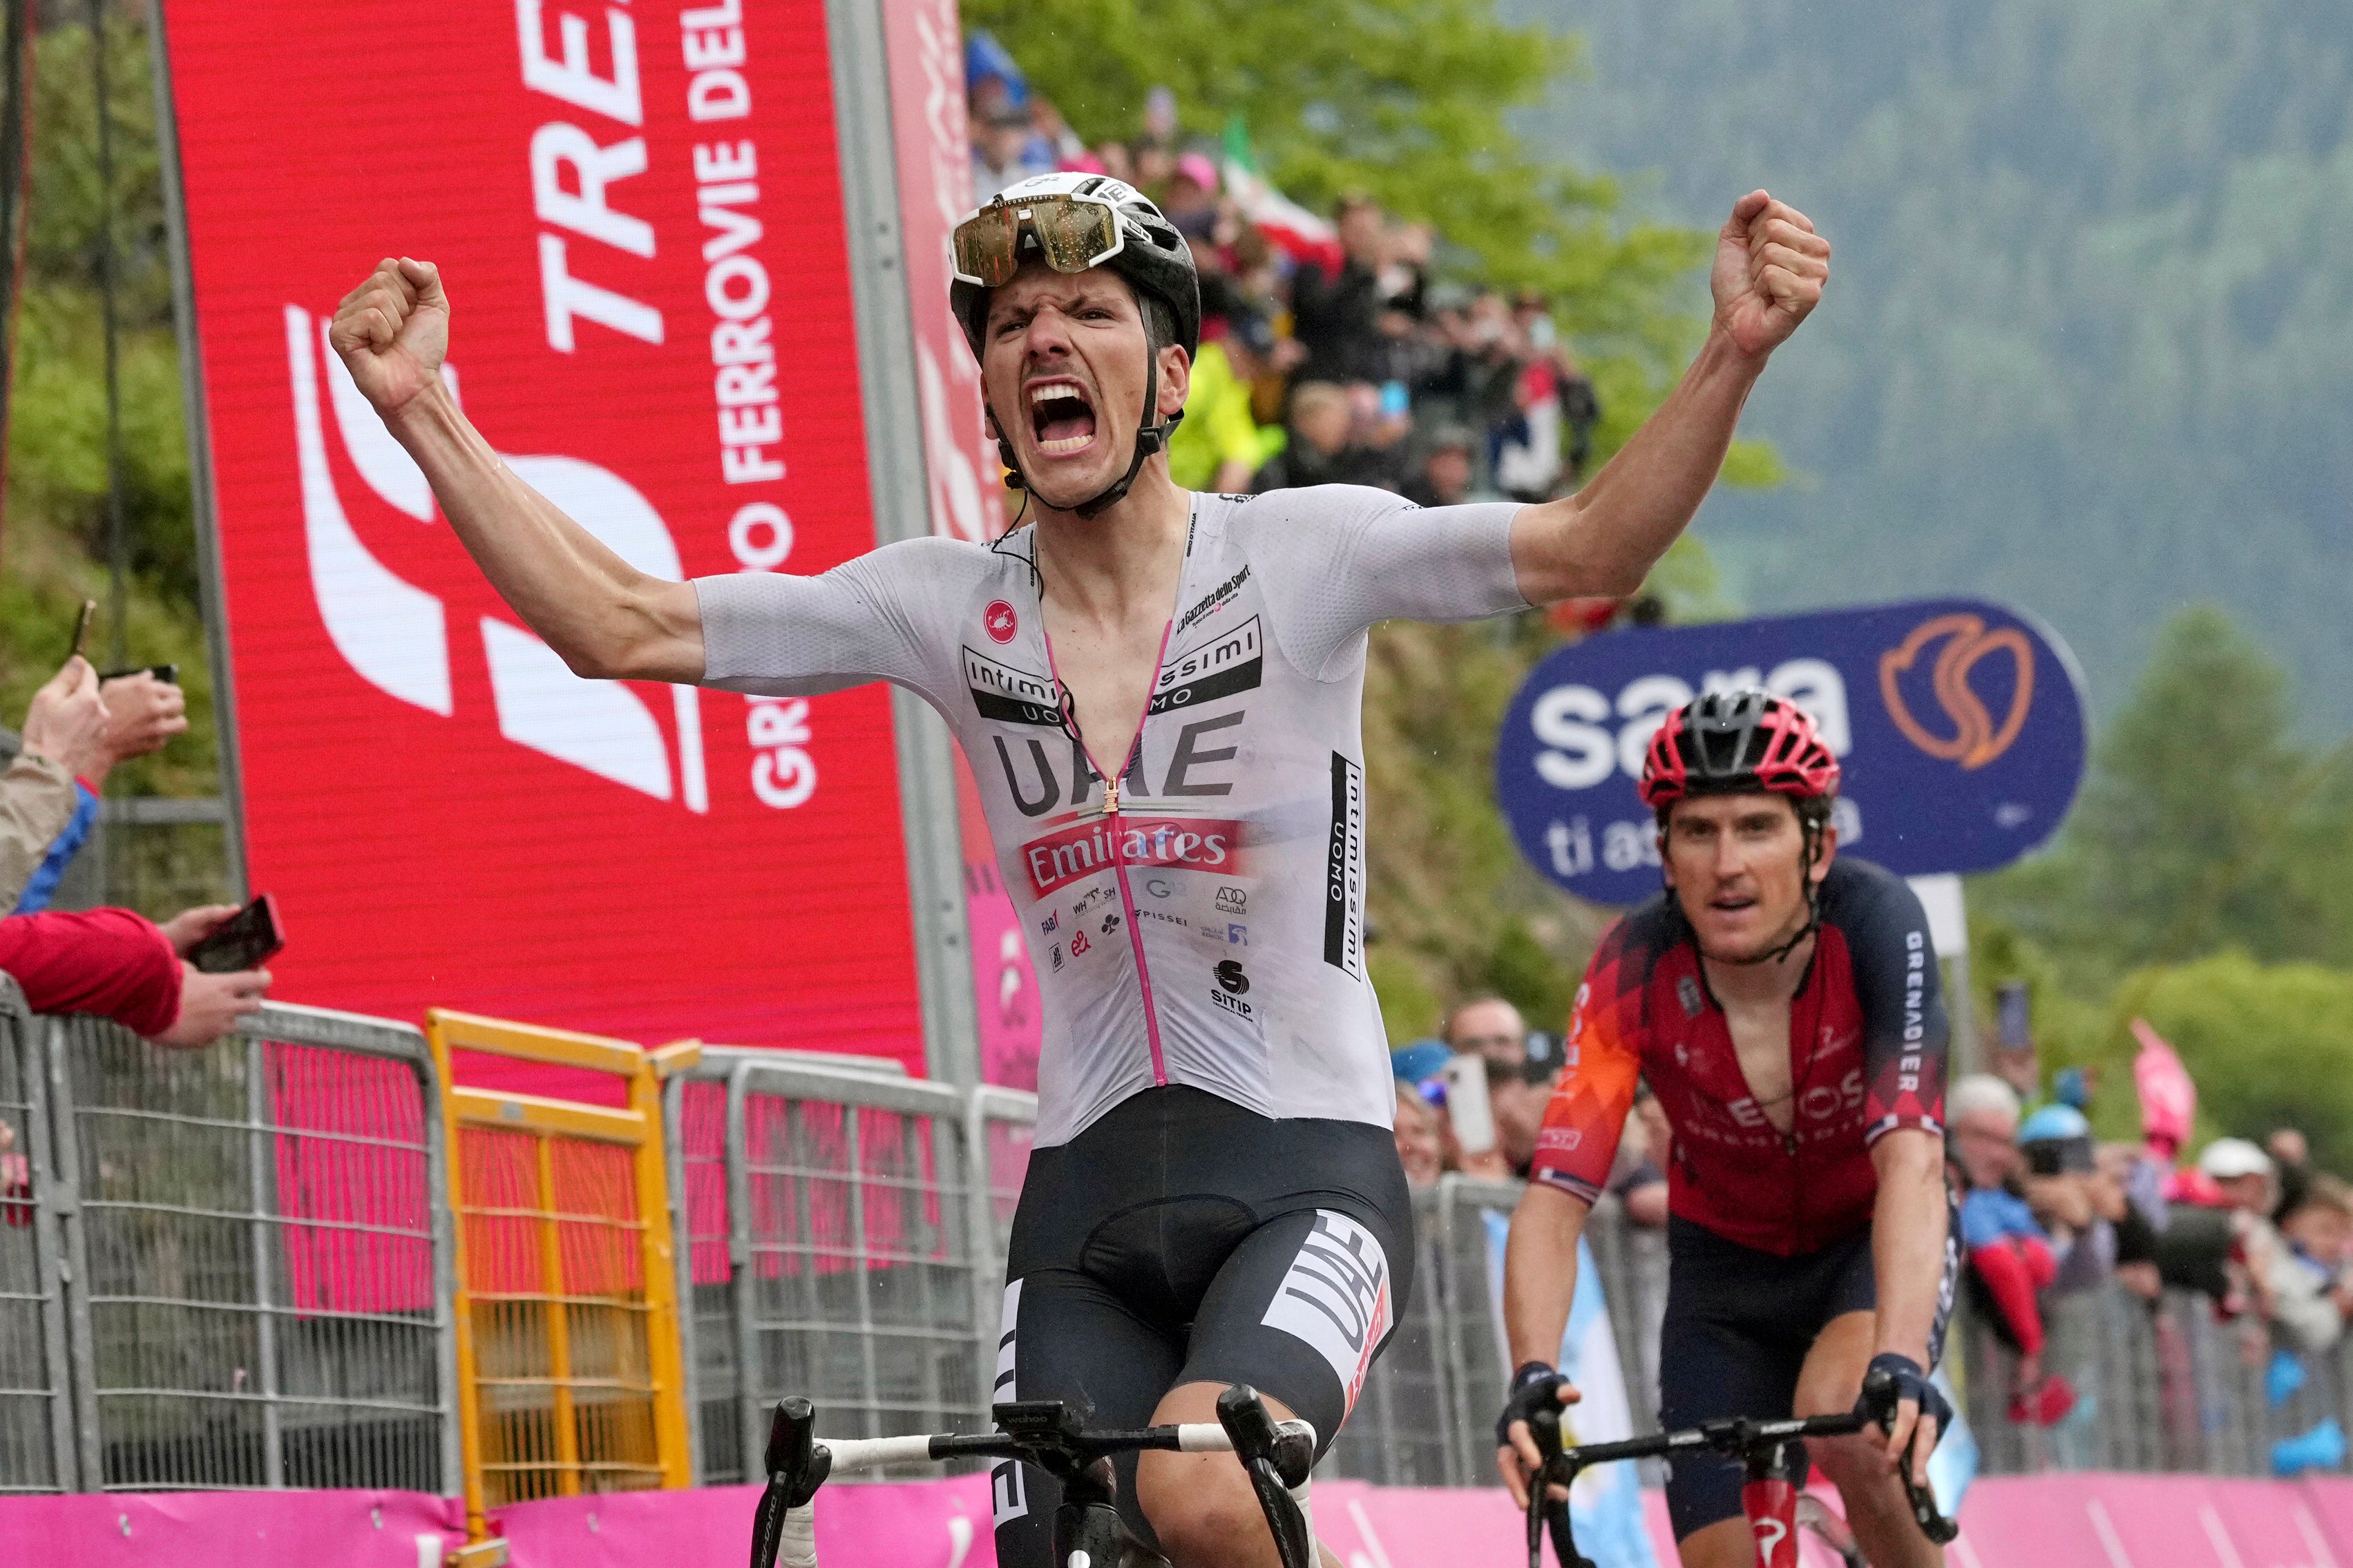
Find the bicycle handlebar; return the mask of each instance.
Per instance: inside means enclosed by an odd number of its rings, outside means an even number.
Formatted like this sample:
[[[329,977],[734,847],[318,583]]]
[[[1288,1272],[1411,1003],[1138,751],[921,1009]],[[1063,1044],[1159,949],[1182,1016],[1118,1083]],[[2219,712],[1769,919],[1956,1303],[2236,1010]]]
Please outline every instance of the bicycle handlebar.
[[[1038,1465],[1068,1485],[1116,1454],[1139,1451],[1233,1452],[1242,1463],[1286,1568],[1312,1568],[1316,1560],[1308,1494],[1316,1441],[1314,1426],[1302,1419],[1276,1422],[1249,1386],[1236,1384],[1219,1395],[1219,1423],[1166,1424],[1141,1428],[1091,1430],[1060,1401],[1015,1402],[994,1406],[998,1431],[906,1436],[874,1439],[818,1439],[814,1436],[815,1405],[797,1396],[777,1404],[764,1458],[769,1479],[756,1514],[750,1568],[817,1568],[813,1498],[831,1474],[965,1458],[1013,1458]]]
[[[1796,1439],[1850,1436],[1886,1418],[1895,1405],[1894,1377],[1883,1372],[1867,1374],[1863,1387],[1865,1409],[1833,1415],[1767,1420],[1736,1417],[1704,1423],[1698,1426],[1610,1442],[1562,1448],[1559,1409],[1538,1410],[1529,1426],[1545,1465],[1529,1484],[1527,1535],[1530,1568],[1539,1568],[1546,1496],[1552,1484],[1568,1485],[1581,1469],[1596,1464],[1707,1450],[1746,1461]],[[1928,1540],[1942,1546],[1957,1536],[1958,1525],[1939,1511],[1931,1489],[1915,1484],[1908,1448],[1905,1462],[1898,1466],[1898,1475],[1916,1526]],[[1575,1547],[1572,1525],[1564,1508],[1556,1516],[1556,1549],[1564,1568],[1595,1568]]]

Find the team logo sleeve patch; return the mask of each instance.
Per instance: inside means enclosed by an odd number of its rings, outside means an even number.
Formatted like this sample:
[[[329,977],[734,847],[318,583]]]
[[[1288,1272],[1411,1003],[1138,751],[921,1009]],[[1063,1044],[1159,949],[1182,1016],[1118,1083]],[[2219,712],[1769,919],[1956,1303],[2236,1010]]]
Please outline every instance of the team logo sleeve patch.
[[[1261,1321],[1306,1342],[1331,1366],[1345,1393],[1345,1409],[1352,1411],[1375,1353],[1395,1321],[1390,1266],[1380,1242],[1371,1231],[1342,1213],[1318,1209],[1316,1220]]]

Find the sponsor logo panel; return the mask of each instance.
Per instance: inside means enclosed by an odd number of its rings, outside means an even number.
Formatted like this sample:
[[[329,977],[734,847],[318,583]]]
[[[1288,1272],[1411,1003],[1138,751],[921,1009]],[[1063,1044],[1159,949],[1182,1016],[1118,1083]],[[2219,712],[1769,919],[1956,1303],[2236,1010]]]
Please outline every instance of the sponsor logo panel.
[[[961,650],[962,671],[976,711],[984,718],[1003,722],[1057,728],[1061,724],[1055,689],[1050,678],[1007,666],[965,645]]]
[[[1332,807],[1325,893],[1324,961],[1356,979],[1363,978],[1362,921],[1365,874],[1364,855],[1365,790],[1363,769],[1341,753],[1332,753]]]
[[[1240,824],[1230,820],[1124,816],[1087,820],[1024,845],[1021,855],[1033,896],[1038,897],[1123,862],[1132,868],[1166,868],[1230,873],[1244,870]],[[1088,908],[1088,900],[1081,900],[1073,912]],[[1096,891],[1108,898],[1108,889]]]
[[[1318,1209],[1314,1224],[1261,1321],[1303,1341],[1330,1364],[1346,1393],[1347,1408],[1352,1410],[1376,1351],[1392,1325],[1394,1310],[1390,1271],[1384,1249],[1373,1233],[1345,1214]]]
[[[1254,616],[1240,626],[1230,628],[1169,659],[1161,672],[1147,710],[1150,715],[1196,705],[1259,688],[1263,674],[1261,618]]]

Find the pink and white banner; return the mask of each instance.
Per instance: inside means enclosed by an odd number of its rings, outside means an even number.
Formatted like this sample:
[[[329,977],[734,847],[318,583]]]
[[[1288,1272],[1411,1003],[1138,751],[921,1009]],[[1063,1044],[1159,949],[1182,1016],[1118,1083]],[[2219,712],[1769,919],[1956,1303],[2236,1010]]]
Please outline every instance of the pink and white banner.
[[[1981,1479],[1969,1490],[1948,1562],[1956,1568],[2353,1568],[2353,1479],[2332,1478],[2298,1482],[2093,1474]],[[284,1492],[16,1497],[0,1500],[0,1561],[63,1568],[434,1568],[460,1538],[455,1500],[393,1491]],[[549,1500],[499,1511],[514,1568],[642,1568],[649,1562],[691,1568],[743,1562],[758,1489],[736,1487]],[[1333,1481],[1315,1488],[1317,1533],[1350,1568],[1513,1568],[1525,1560],[1521,1518],[1500,1489],[1417,1489]],[[989,1568],[995,1561],[986,1477],[916,1484],[828,1487],[818,1497],[818,1539],[825,1568]],[[1661,1562],[1675,1562],[1660,1494],[1643,1499]],[[1833,1556],[1810,1539],[1803,1560],[1808,1568],[1839,1568]]]

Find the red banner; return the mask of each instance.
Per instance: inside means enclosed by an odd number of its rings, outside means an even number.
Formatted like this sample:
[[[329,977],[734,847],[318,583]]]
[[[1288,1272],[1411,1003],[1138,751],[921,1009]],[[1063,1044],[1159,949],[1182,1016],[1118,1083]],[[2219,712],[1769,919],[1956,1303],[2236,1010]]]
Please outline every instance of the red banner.
[[[921,1071],[923,1049],[889,701],[881,687],[794,701],[579,679],[503,605],[458,545],[416,468],[385,433],[322,338],[337,300],[387,253],[437,260],[454,304],[449,380],[473,420],[514,468],[638,567],[672,579],[742,570],[818,573],[873,544],[822,0],[662,5],[600,0],[501,0],[471,6],[167,4],[165,10],[210,432],[251,887],[277,894],[292,940],[276,964],[281,997],[408,1017],[435,1003],[628,1037],[829,1047],[896,1055]]]
[[[950,306],[952,227],[973,207],[962,42],[956,0],[893,0],[882,8],[901,216],[934,532],[977,542],[994,539],[1006,530],[1004,498],[994,446],[986,438],[980,375]],[[959,798],[982,1078],[988,1083],[1034,1089],[1042,1033],[1042,1005],[1018,915],[1002,888],[977,791],[959,761]]]

